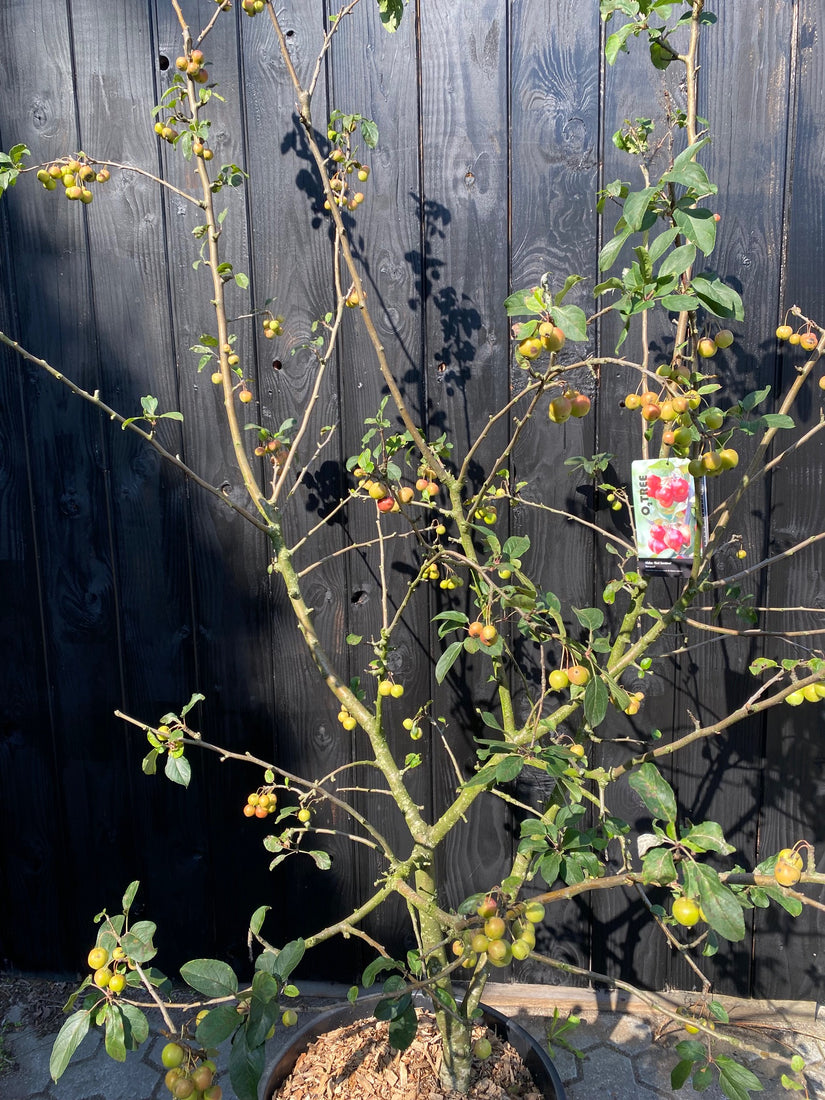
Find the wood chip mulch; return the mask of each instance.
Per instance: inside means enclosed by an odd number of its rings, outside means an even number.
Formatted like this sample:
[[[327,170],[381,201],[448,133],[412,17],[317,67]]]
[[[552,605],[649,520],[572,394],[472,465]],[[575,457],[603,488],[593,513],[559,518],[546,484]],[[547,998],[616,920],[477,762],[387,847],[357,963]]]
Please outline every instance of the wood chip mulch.
[[[273,1100],[333,1100],[339,1096],[348,1100],[465,1100],[460,1093],[442,1088],[438,1076],[441,1060],[440,1040],[433,1018],[421,1012],[416,1039],[406,1051],[398,1052],[389,1047],[387,1025],[368,1020],[355,1023],[322,1035],[299,1058],[292,1073],[274,1095]],[[492,1044],[492,1054],[485,1062],[474,1061],[470,1100],[543,1100],[516,1051],[483,1027],[476,1027],[473,1041],[486,1034]]]

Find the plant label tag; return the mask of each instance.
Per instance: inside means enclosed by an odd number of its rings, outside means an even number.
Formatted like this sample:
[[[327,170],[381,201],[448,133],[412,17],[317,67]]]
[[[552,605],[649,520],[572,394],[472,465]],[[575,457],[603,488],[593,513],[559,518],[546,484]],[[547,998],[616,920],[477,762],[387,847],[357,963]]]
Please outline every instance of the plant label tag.
[[[696,520],[696,497],[694,480],[688,472],[688,458],[669,458],[665,459],[637,460],[632,463],[632,491],[637,550],[641,567],[644,572],[665,574],[685,572],[691,566],[695,550],[699,548],[700,528]],[[704,517],[706,511],[704,479],[701,479],[700,505]]]

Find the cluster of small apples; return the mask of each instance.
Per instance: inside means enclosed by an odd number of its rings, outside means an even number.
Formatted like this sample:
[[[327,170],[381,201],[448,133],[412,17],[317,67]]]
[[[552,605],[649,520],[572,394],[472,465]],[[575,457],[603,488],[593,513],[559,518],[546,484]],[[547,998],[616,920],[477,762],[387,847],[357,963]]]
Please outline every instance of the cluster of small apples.
[[[403,684],[386,678],[379,681],[377,687],[378,694],[383,697],[401,698],[404,693],[404,688]]]
[[[215,1064],[211,1059],[199,1060],[196,1053],[176,1042],[169,1042],[161,1050],[161,1060],[166,1072],[164,1080],[167,1090],[178,1100],[222,1100],[223,1092],[221,1086],[214,1083],[216,1068]]]
[[[265,0],[241,0],[241,6],[243,10],[248,16],[252,17],[263,12],[266,6]]]
[[[462,959],[462,967],[469,969],[476,966],[480,956],[484,956],[494,966],[500,968],[508,966],[513,960],[525,960],[536,945],[535,926],[544,920],[545,908],[539,901],[529,901],[522,907],[507,909],[501,916],[497,899],[489,895],[477,907],[476,913],[484,922],[481,928],[476,930],[468,929],[462,938],[454,941],[452,945],[453,954]]]
[[[371,478],[367,474],[361,467],[354,467],[353,474],[358,480],[358,488],[366,492],[376,503],[379,512],[399,512],[400,506],[411,503],[414,499],[416,490],[420,493],[425,503],[431,501],[439,492],[438,483],[430,476],[422,476],[417,479],[414,490],[411,486],[401,486],[394,495],[386,484]]]
[[[688,473],[695,478],[706,476],[714,477],[737,466],[739,461],[739,453],[734,449],[727,446],[718,450],[708,450],[690,461],[688,465]]]
[[[803,688],[795,690],[787,696],[785,701],[792,706],[800,706],[804,701],[813,702],[817,702],[825,699],[825,684],[821,683],[810,684]]]
[[[439,587],[444,590],[449,591],[453,591],[463,586],[463,579],[451,571],[450,573],[439,581]]]
[[[563,394],[552,399],[549,405],[548,412],[549,419],[554,423],[563,423],[571,417],[576,418],[583,418],[589,413],[591,406],[591,399],[574,388],[567,388]]]
[[[438,567],[435,563],[431,563],[425,570],[423,575],[423,579],[429,581],[435,581],[440,579],[440,573]]]
[[[352,191],[351,178],[354,174],[359,182],[366,183],[370,174],[370,168],[352,156],[350,148],[350,135],[357,127],[353,121],[343,133],[331,125],[326,136],[334,146],[328,158],[336,167],[330,179],[330,187],[335,205],[353,211],[366,200],[363,191]],[[326,198],[323,209],[331,210],[330,200]]]
[[[628,703],[623,712],[631,716],[632,716],[638,713],[645,697],[644,693],[640,691],[628,693]]]
[[[409,717],[403,720],[402,725],[405,730],[408,731],[412,740],[420,740],[423,736],[423,729],[417,720]]]
[[[36,176],[46,190],[54,191],[60,183],[63,187],[66,198],[73,201],[80,201],[86,204],[92,203],[94,197],[90,185],[94,183],[106,183],[110,178],[110,171],[105,167],[97,169],[90,164],[79,153],[78,157],[73,157],[51,164],[37,171]]]
[[[263,332],[266,339],[271,339],[282,334],[285,320],[283,316],[270,317],[262,321]]]
[[[495,625],[491,623],[486,623],[481,620],[477,620],[469,623],[468,628],[468,633],[470,637],[476,639],[486,646],[491,646],[498,640],[499,633]]]
[[[579,687],[585,687],[590,679],[590,672],[586,666],[576,663],[569,666],[551,671],[548,677],[548,683],[553,691],[558,692],[568,689],[571,685]]]
[[[249,387],[250,383],[244,377],[240,367],[240,356],[234,351],[230,343],[225,343],[221,348],[226,355],[228,365],[240,380],[237,388],[238,399],[245,404],[252,402],[254,395]],[[224,379],[220,370],[215,370],[211,376],[211,381],[216,385],[220,385]]]
[[[555,354],[563,348],[566,340],[563,330],[554,324],[549,316],[540,321],[532,321],[514,325],[512,331],[516,342],[516,360],[518,364],[525,367],[544,353]]]
[[[357,721],[343,705],[337,714],[337,718],[339,722],[345,730],[350,731],[354,730],[357,725]]]
[[[204,53],[199,49],[192,49],[187,56],[177,56],[175,64],[177,70],[188,77],[194,82],[202,84],[208,80],[209,75],[207,71],[204,67],[205,61]]]
[[[254,449],[254,453],[256,457],[270,456],[275,462],[285,449],[283,443],[279,440],[272,438],[264,442],[258,444]]]
[[[492,504],[484,503],[474,511],[474,517],[487,525],[492,526],[497,520],[497,508]]]
[[[719,349],[728,349],[734,342],[734,336],[730,329],[723,328],[716,333],[715,337],[707,336],[703,336],[697,343],[697,352],[700,357],[706,359],[714,357]]]
[[[277,810],[277,799],[272,786],[260,788],[249,795],[246,803],[243,808],[243,816],[250,817],[265,818]]]
[[[659,394],[652,390],[630,393],[624,397],[622,405],[629,410],[639,410],[641,416],[647,423],[652,424],[660,420],[672,426],[669,430],[673,436],[666,441],[678,451],[687,451],[693,439],[691,412],[698,409],[702,399],[698,392],[691,390],[683,394],[671,394],[663,389]]]
[[[108,949],[97,944],[89,953],[87,960],[89,966],[93,973],[92,979],[95,986],[107,990],[113,994],[120,994],[127,984],[126,974],[128,962],[124,949],[118,945],[113,948],[111,955]]]
[[[803,859],[801,853],[796,848],[792,849],[783,849],[779,852],[774,869],[774,876],[778,884],[788,887],[795,885],[799,882],[803,868]]]
[[[776,332],[776,337],[781,341],[786,341],[792,345],[798,345],[807,351],[812,351],[817,347],[818,338],[808,325],[803,332],[794,331],[792,327],[786,323],[777,327]]]

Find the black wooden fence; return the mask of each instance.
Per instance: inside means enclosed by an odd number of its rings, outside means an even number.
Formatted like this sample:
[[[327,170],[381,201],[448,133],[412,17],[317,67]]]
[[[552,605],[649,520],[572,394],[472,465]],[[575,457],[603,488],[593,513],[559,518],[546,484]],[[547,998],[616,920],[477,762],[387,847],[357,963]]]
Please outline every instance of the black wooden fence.
[[[259,772],[198,758],[190,791],[141,775],[142,737],[112,717],[117,706],[151,722],[199,690],[208,700],[198,721],[207,740],[272,757],[297,772],[327,774],[359,751],[335,720],[336,704],[320,692],[294,625],[267,573],[267,550],[255,531],[37,368],[4,351],[0,376],[0,956],[19,969],[64,971],[82,967],[97,910],[116,907],[125,884],[140,877],[143,913],[158,920],[162,966],[206,952],[242,959],[247,915],[260,903],[272,905],[270,935],[277,941],[329,918],[375,879],[374,862],[335,843],[333,870],[321,876],[288,864],[269,876],[257,826],[239,811]],[[330,105],[374,118],[381,136],[352,235],[398,379],[432,425],[448,427],[459,451],[518,384],[502,301],[545,271],[586,275],[573,296],[588,308],[600,242],[613,226],[594,209],[597,188],[634,170],[610,139],[624,118],[661,117],[666,105],[640,49],[606,68],[597,0],[412,0],[396,35],[382,33],[372,1],[363,1],[332,47],[314,113],[320,129]],[[164,425],[169,447],[240,502],[243,496],[217,438],[218,401],[189,348],[210,322],[189,206],[142,176],[113,169],[113,178],[88,211],[24,179],[0,203],[0,325],[27,347],[128,415],[146,392],[185,415],[184,431]],[[719,23],[702,46],[703,105],[715,135],[705,163],[719,184],[717,270],[741,291],[748,315],[723,369],[733,395],[793,377],[794,356],[776,350],[773,329],[789,304],[825,317],[822,1],[716,3]],[[287,320],[284,339],[265,342],[241,291],[230,298],[243,355],[260,401],[249,418],[276,427],[313,384],[310,323],[328,309],[331,253],[316,177],[295,120],[293,94],[267,19],[246,20],[237,4],[208,42],[209,69],[225,100],[214,105],[211,140],[220,162],[243,165],[251,182],[228,198],[224,231],[236,269],[249,273],[254,304],[273,298]],[[39,162],[81,149],[111,163],[140,165],[186,188],[190,169],[154,136],[150,111],[168,84],[181,43],[176,20],[165,0],[59,0],[50,4],[5,0],[0,6],[0,148],[24,142]],[[809,705],[741,725],[727,738],[683,754],[670,777],[693,820],[716,816],[748,864],[801,836],[823,842],[821,707]],[[655,934],[637,897],[570,901],[539,945],[562,958],[655,986],[693,984],[694,976]],[[621,479],[638,453],[638,419],[619,410],[627,376],[603,369],[587,420],[531,426],[516,459],[515,474],[541,486],[550,505],[585,510],[593,500],[563,458],[610,450]],[[816,997],[822,972],[821,915],[810,910],[793,925],[774,912],[753,913],[746,942],[721,950],[712,965],[718,989],[764,996]],[[318,423],[339,426],[301,489],[306,525],[316,521],[342,485],[342,466],[382,397],[363,332],[348,322],[333,384],[324,393]],[[730,638],[698,649],[696,663],[645,680],[647,728],[680,729],[726,711],[762,641]],[[823,528],[823,449],[817,440],[760,488],[738,529],[753,561]],[[544,585],[580,606],[594,603],[609,572],[601,539],[571,525],[549,538],[528,512],[515,508],[499,528],[531,534]],[[345,635],[372,633],[379,587],[373,566],[351,554],[332,558],[311,574],[310,595],[327,646],[345,660]],[[457,900],[492,881],[515,842],[510,818],[493,806],[442,853]],[[755,592],[757,604],[823,608],[823,555],[815,548],[779,567]],[[438,698],[429,657],[438,647],[424,610],[394,657],[410,697]],[[302,0],[281,12],[297,65],[307,73],[330,15],[327,3]],[[488,697],[482,669],[465,666],[465,739],[451,746],[461,767],[471,764],[475,709]],[[416,798],[440,805],[454,783],[451,763],[435,750],[418,773]],[[314,972],[350,979],[362,961],[355,946],[345,958],[339,946],[316,959]],[[212,0],[182,0],[193,29],[213,16]],[[642,809],[628,787],[613,809],[634,822]],[[613,349],[616,327],[606,320],[594,347]],[[822,615],[799,612],[798,629],[821,627]],[[821,416],[817,398],[799,410],[809,426]],[[354,514],[349,533],[369,535],[371,522]],[[518,980],[549,980],[522,963]],[[392,936],[397,912],[373,928]]]

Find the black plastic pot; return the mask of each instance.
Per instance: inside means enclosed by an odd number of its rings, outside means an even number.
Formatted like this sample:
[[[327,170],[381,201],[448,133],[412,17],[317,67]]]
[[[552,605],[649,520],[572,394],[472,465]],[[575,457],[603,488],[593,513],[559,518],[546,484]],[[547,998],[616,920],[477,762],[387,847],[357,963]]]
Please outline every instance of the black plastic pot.
[[[519,1054],[544,1100],[566,1100],[566,1094],[557,1070],[542,1044],[517,1023],[491,1007],[482,1004],[483,1017],[481,1022],[501,1039],[508,1042]],[[320,1035],[371,1016],[380,996],[373,996],[359,1000],[354,1006],[348,1003],[318,1015],[296,1034],[288,1047],[282,1051],[267,1079],[262,1095],[262,1100],[269,1100],[292,1071],[299,1057]],[[416,1007],[428,1008],[431,1004],[422,996],[415,996]]]

